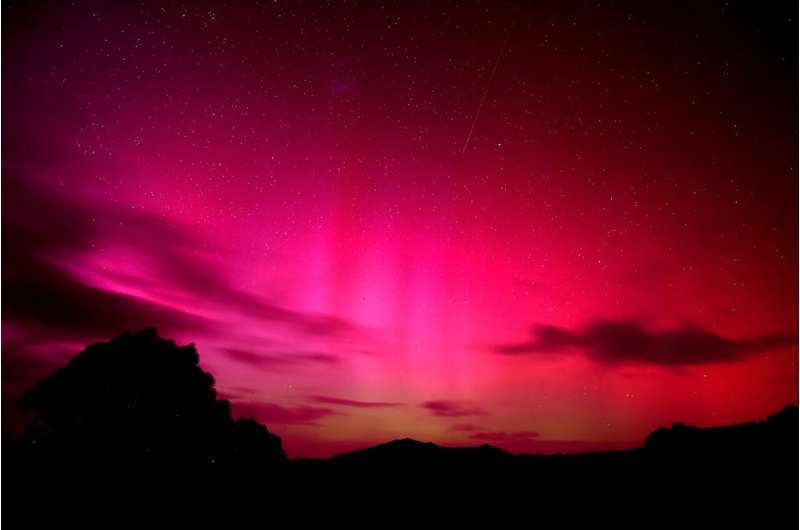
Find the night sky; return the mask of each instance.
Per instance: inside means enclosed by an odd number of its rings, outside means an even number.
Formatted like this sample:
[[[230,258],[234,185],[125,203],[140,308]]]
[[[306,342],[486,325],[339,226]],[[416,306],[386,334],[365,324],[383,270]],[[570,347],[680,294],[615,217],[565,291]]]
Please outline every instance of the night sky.
[[[515,451],[574,451],[637,446],[653,428],[679,421],[706,426],[756,419],[797,401],[798,137],[797,4],[773,2],[557,2],[524,8],[501,2],[419,4],[255,2],[58,2],[3,2],[2,97],[2,381],[4,432],[19,428],[12,404],[22,391],[90,343],[150,325],[181,343],[194,342],[221,395],[232,401],[234,414],[256,417],[281,437],[290,456],[322,456],[403,436],[453,445],[491,444]]]

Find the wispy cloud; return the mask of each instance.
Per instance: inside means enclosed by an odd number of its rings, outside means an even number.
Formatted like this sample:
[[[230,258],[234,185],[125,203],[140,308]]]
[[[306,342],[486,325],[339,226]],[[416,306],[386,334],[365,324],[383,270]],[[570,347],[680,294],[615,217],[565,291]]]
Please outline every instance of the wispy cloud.
[[[496,431],[482,431],[480,432],[475,432],[469,436],[472,439],[487,443],[504,444],[516,443],[528,441],[535,439],[539,437],[539,433],[535,431],[516,431],[512,432]]]
[[[13,174],[4,177],[4,190],[16,199],[3,205],[3,255],[4,319],[46,325],[74,337],[102,338],[135,328],[155,326],[164,332],[189,331],[194,334],[223,332],[230,318],[248,318],[267,324],[287,326],[298,336],[333,337],[358,334],[360,327],[338,316],[293,310],[276,303],[266,296],[237,288],[231,282],[231,275],[223,261],[228,249],[214,248],[178,223],[139,209],[123,208],[75,194],[68,197],[32,186]]]
[[[268,426],[272,424],[299,425],[317,426],[319,421],[333,415],[342,414],[329,408],[304,406],[285,406],[273,403],[253,401],[236,401],[231,404],[235,415],[255,418]]]
[[[404,403],[392,402],[359,401],[348,399],[326,396],[310,396],[309,399],[316,403],[335,405],[357,408],[381,408],[402,406]]]
[[[422,403],[421,407],[425,409],[433,415],[443,417],[462,417],[480,415],[484,415],[485,411],[479,408],[470,406],[453,401],[441,400],[434,400]]]
[[[282,352],[254,353],[248,350],[233,348],[226,348],[221,351],[225,356],[237,362],[256,368],[268,370],[281,370],[311,364],[335,365],[340,363],[341,359],[334,355],[316,352],[298,352],[294,353]]]

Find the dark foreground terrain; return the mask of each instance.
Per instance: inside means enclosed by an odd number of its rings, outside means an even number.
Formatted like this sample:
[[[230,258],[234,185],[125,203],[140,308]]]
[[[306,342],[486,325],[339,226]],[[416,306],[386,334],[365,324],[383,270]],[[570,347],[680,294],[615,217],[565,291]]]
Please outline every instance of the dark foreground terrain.
[[[447,527],[464,520],[492,528],[521,524],[528,526],[568,526],[579,521],[584,525],[611,527],[630,525],[646,528],[667,523],[687,528],[753,525],[759,528],[798,528],[798,407],[790,406],[764,420],[726,427],[698,428],[679,424],[653,432],[637,450],[572,455],[515,455],[488,445],[471,448],[447,448],[406,438],[324,460],[287,460],[279,438],[253,419],[232,419],[228,402],[217,398],[212,377],[199,368],[197,351],[158,337],[154,329],[92,345],[26,393],[18,403],[30,420],[22,440],[4,439],[2,466],[2,521],[8,528],[82,524],[112,527],[129,518],[158,519],[165,513],[178,514],[185,525],[218,511],[259,524],[274,526],[287,515],[301,527],[308,521],[366,519],[378,528],[404,519],[427,527],[433,516],[450,522]]]

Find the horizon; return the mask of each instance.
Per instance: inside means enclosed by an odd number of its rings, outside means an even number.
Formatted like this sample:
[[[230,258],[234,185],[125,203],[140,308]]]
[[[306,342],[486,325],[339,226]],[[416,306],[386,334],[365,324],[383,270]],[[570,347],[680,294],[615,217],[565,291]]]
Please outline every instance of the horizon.
[[[754,421],[798,402],[798,113],[797,6],[714,2],[689,8],[631,2],[586,5],[494,3],[425,7],[248,3],[80,2],[3,4],[2,229],[2,411],[4,435],[21,431],[23,419],[15,405],[22,392],[92,343],[151,326],[179,344],[196,344],[202,368],[215,376],[218,395],[232,403],[233,415],[253,417],[280,437],[290,458],[322,457],[405,437],[441,444],[490,445],[516,453],[627,446],[674,422],[706,427]]]
[[[55,389],[60,394],[56,401],[79,398],[76,391],[90,387],[101,393],[108,392],[108,387],[101,382],[102,377],[120,377],[111,366],[125,367],[150,379],[165,367],[164,361],[171,359],[190,373],[205,378],[208,389],[213,391],[215,402],[226,402],[225,415],[233,422],[251,422],[254,418],[247,416],[230,416],[230,402],[216,392],[213,374],[203,371],[202,360],[193,343],[181,345],[166,337],[159,337],[157,330],[151,327],[133,332],[126,332],[108,341],[88,344],[84,350],[30,388],[26,393],[29,403],[25,408],[30,407],[30,398],[39,403],[40,397],[32,398],[31,393],[41,396],[53,391],[45,388]],[[679,427],[708,432],[721,429],[726,431],[765,424],[780,417],[784,421],[793,414],[796,419],[798,404],[787,404],[780,410],[766,416],[735,424],[696,426],[676,422],[669,426],[660,426],[649,434],[645,440],[637,442],[625,442],[597,443],[576,441],[538,440],[535,435],[523,440],[510,440],[504,436],[488,440],[476,440],[473,444],[463,443],[439,443],[407,437],[382,440],[351,442],[339,442],[337,452],[330,454],[331,447],[326,447],[326,454],[297,456],[288,460],[324,460],[346,455],[360,453],[374,448],[412,444],[416,446],[429,446],[445,449],[478,449],[487,447],[513,455],[528,456],[547,456],[592,455],[614,453],[629,453],[646,449],[650,437],[663,431],[672,432]],[[142,392],[138,399],[151,399],[159,391],[140,380],[136,383],[134,392]],[[24,447],[37,437],[30,430],[17,440],[13,435],[5,440],[11,441],[14,447]],[[185,379],[181,391],[186,398],[192,395],[191,386],[186,386]],[[96,419],[102,424],[110,421],[101,411]],[[144,359],[153,357],[161,361],[154,366]],[[138,354],[145,354],[141,361],[125,356]],[[169,347],[165,354],[163,349],[154,346],[156,342]],[[172,372],[173,384],[182,380]],[[187,350],[192,352],[188,358],[181,353]],[[729,435],[728,443],[732,443],[736,437]],[[281,447],[283,441],[278,437],[277,448]],[[118,401],[110,396],[105,396],[111,402]],[[50,381],[55,378],[61,378],[61,382]],[[502,448],[489,442],[501,443]],[[160,408],[170,405],[165,401]],[[89,412],[90,408],[87,413],[96,414],[100,411]],[[24,415],[31,419],[30,412]],[[125,343],[125,347],[114,346]],[[719,447],[724,451],[731,448]],[[142,373],[142,367],[149,367]],[[98,355],[97,348],[103,352]],[[65,371],[71,374],[65,377]]]

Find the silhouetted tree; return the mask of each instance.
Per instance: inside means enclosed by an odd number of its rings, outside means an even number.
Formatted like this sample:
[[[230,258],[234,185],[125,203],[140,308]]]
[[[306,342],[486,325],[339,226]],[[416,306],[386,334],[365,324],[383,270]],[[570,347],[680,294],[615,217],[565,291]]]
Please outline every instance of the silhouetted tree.
[[[232,420],[229,402],[217,398],[213,377],[198,366],[199,356],[193,345],[178,347],[174,341],[159,338],[155,329],[146,329],[135,334],[126,333],[109,342],[90,345],[63,367],[40,382],[21,397],[19,404],[24,411],[32,414],[23,439],[28,451],[42,457],[84,465],[127,465],[161,469],[185,466],[195,470],[202,468],[230,469],[236,466],[245,466],[249,469],[276,466],[287,462],[280,439],[254,420]]]
[[[720,453],[724,451],[733,452],[768,453],[779,446],[797,446],[798,406],[786,406],[783,410],[770,416],[763,421],[708,428],[702,428],[676,423],[670,428],[661,427],[647,436],[644,445],[646,449],[663,453],[706,452]]]

